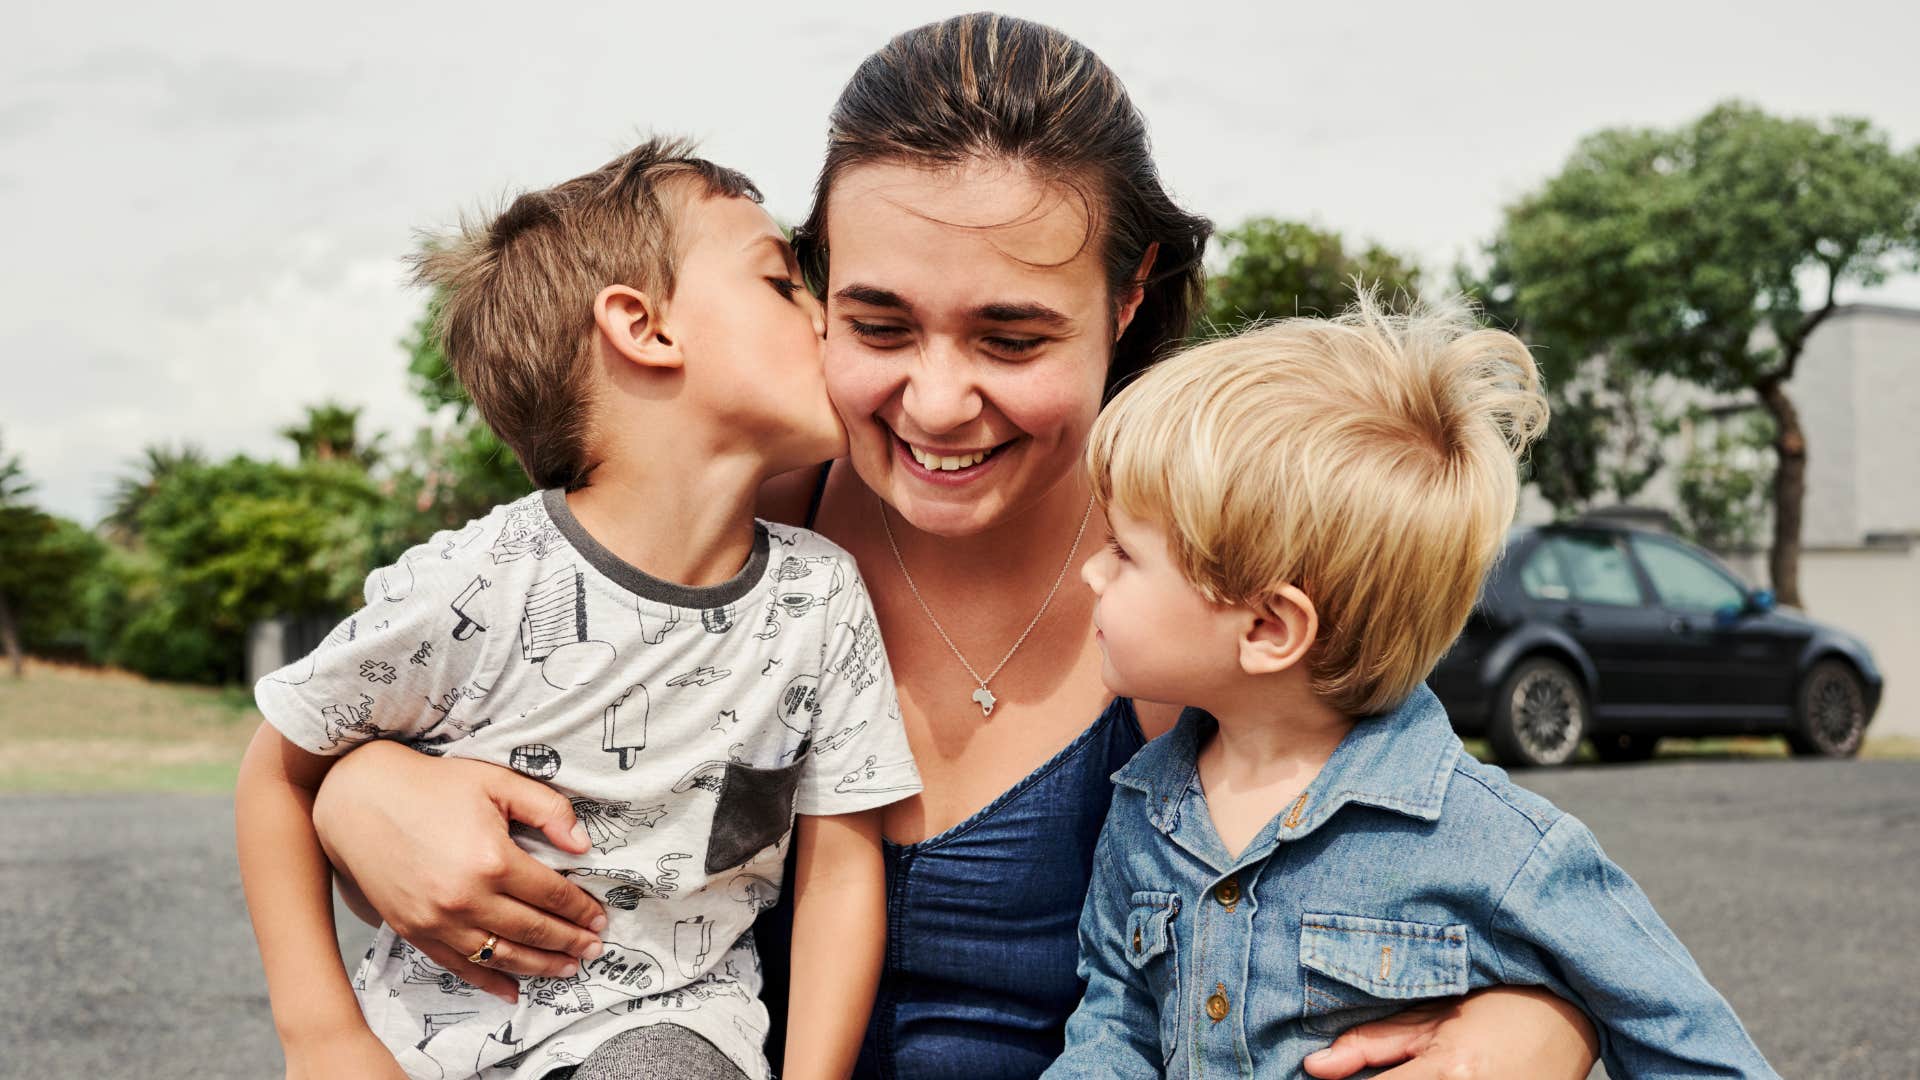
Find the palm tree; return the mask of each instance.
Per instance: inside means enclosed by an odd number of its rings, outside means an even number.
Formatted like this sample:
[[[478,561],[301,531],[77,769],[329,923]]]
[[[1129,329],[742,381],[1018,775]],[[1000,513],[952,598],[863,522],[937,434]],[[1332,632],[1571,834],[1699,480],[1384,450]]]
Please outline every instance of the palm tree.
[[[183,444],[177,448],[161,444],[147,446],[129,472],[116,480],[108,513],[101,523],[109,534],[122,542],[131,543],[140,535],[140,514],[165,479],[176,472],[205,465],[206,457],[200,449],[190,444]]]
[[[303,461],[338,461],[351,463],[370,469],[379,462],[383,452],[381,435],[362,444],[357,426],[362,410],[358,407],[349,407],[330,401],[316,406],[306,406],[304,423],[282,428],[280,434],[294,442]]]

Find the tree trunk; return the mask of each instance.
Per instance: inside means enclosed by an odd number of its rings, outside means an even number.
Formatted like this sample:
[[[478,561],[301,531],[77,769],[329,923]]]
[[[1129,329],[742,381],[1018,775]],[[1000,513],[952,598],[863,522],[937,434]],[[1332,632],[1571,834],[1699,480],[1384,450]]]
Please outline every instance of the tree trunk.
[[[4,594],[0,594],[0,647],[4,647],[5,652],[10,662],[13,676],[17,679],[23,677],[23,656],[12,612]]]
[[[1798,576],[1807,457],[1806,442],[1796,409],[1779,380],[1769,380],[1759,384],[1755,389],[1776,423],[1775,447],[1778,459],[1773,488],[1773,542],[1769,557],[1769,568],[1776,600],[1781,604],[1802,607]]]

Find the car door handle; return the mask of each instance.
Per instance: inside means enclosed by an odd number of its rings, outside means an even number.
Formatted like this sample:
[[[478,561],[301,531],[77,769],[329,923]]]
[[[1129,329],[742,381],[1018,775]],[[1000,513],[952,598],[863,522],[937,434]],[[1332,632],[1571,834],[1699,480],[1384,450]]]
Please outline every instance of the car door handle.
[[[1577,610],[1569,609],[1560,615],[1560,621],[1565,625],[1571,628],[1579,628],[1584,625],[1584,616]]]
[[[1683,617],[1675,617],[1670,621],[1669,628],[1671,632],[1678,634],[1684,634],[1691,632],[1691,624],[1689,620]]]

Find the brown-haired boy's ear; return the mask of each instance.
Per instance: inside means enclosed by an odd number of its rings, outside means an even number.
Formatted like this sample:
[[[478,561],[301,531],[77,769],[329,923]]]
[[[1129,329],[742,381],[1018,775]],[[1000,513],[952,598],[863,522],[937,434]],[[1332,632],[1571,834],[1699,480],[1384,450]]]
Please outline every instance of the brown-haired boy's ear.
[[[681,353],[661,320],[661,312],[647,294],[625,285],[606,286],[594,300],[594,318],[600,339],[621,358],[649,368],[680,368],[684,362]]]
[[[1115,314],[1115,342],[1119,340],[1130,324],[1144,298],[1144,287],[1158,254],[1158,242],[1152,242],[1148,247],[1134,274],[1129,288],[1122,297]]]
[[[1253,617],[1239,644],[1239,660],[1243,671],[1250,675],[1274,674],[1299,665],[1319,634],[1317,610],[1309,597],[1294,585],[1282,585],[1263,601],[1250,605]]]

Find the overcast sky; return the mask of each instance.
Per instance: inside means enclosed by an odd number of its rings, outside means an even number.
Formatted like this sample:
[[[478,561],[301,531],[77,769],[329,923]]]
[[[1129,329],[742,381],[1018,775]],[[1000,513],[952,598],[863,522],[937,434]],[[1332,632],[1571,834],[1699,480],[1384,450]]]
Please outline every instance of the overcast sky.
[[[188,1],[169,4],[9,4],[0,67],[0,447],[20,454],[46,508],[93,522],[113,481],[148,443],[192,441],[213,454],[289,455],[275,431],[324,398],[364,406],[372,428],[408,433],[421,421],[397,344],[422,304],[400,278],[413,233],[514,189],[545,184],[596,166],[648,128],[696,134],[708,155],[754,175],[781,220],[802,218],[831,102],[858,61],[895,32],[960,9],[921,3],[466,3],[342,2],[303,6]],[[1309,219],[1409,251],[1438,271],[1476,248],[1494,229],[1500,208],[1556,170],[1580,135],[1605,125],[1678,125],[1730,95],[1785,113],[1867,115],[1905,147],[1920,140],[1920,4],[1887,2],[1325,3],[1087,2],[1009,5],[1081,37],[1119,73],[1149,121],[1164,172],[1179,198],[1226,225],[1255,212]],[[1920,305],[1920,281],[1903,279],[1872,298]]]

